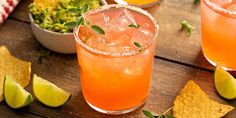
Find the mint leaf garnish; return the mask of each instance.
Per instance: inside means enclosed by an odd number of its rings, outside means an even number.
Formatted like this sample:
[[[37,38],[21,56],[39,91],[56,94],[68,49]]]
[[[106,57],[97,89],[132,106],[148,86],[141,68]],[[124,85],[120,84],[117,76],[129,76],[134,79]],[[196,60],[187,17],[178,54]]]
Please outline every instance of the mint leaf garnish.
[[[139,42],[134,42],[134,45],[139,48],[143,47],[142,46]]]
[[[131,24],[129,25],[128,26],[128,27],[133,28],[139,28],[141,26],[139,24],[135,25],[136,24]]]
[[[146,110],[142,110],[142,111],[146,117],[147,116],[149,118],[155,118],[153,114],[150,112]]]
[[[99,34],[104,35],[105,35],[105,34],[104,30],[100,27],[96,25],[92,25],[91,27],[93,31],[94,31]]]
[[[174,108],[172,107],[166,110],[166,111],[159,115],[156,115],[155,113],[145,110],[142,111],[146,117],[147,116],[149,118],[176,118],[172,115],[171,110]]]
[[[77,26],[76,22],[68,22],[64,24],[67,28],[68,27],[72,28],[76,26]]]

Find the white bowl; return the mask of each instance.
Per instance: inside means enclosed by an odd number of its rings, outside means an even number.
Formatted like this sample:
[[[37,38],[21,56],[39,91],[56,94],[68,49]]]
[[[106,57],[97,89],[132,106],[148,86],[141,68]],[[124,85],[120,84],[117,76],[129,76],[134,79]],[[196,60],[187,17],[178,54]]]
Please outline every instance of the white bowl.
[[[59,53],[68,54],[72,54],[76,53],[75,42],[73,34],[73,32],[71,33],[64,33],[54,32],[49,30],[43,29],[37,24],[34,23],[34,20],[30,12],[29,17],[31,22],[31,26],[34,34],[37,40],[45,47],[51,50]],[[105,0],[101,0],[101,4],[103,5],[107,5],[107,2]]]

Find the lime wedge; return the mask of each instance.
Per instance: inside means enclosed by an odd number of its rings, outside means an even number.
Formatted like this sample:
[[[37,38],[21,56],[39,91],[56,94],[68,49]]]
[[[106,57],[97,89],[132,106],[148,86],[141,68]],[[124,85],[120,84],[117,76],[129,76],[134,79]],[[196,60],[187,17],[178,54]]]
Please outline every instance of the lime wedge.
[[[39,101],[47,106],[52,107],[58,107],[65,104],[70,98],[71,96],[71,94],[60,88],[48,81],[41,78],[36,75],[34,75],[33,80],[33,90],[34,94]]]
[[[5,100],[6,102],[10,107],[15,109],[23,107],[33,102],[33,99],[31,94],[29,93],[21,86],[14,80],[7,76],[6,75],[4,82],[3,88]]]
[[[217,66],[214,74],[214,79],[215,87],[216,89],[219,94],[220,95],[224,98],[229,99],[235,99],[236,97],[236,81],[234,77],[229,73],[222,68],[221,66]]]

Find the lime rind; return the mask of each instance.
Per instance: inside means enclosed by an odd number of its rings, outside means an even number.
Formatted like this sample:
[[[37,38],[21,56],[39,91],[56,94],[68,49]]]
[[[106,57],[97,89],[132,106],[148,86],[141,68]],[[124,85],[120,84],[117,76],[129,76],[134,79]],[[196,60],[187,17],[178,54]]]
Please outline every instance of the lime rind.
[[[34,94],[39,101],[45,105],[51,107],[58,107],[63,105],[71,98],[71,94],[60,88],[48,81],[39,77],[36,75],[34,75],[33,80],[33,90]]]
[[[31,94],[29,93],[21,86],[14,80],[7,76],[6,75],[4,82],[4,95],[6,103],[12,108],[15,109],[21,108],[28,105],[33,102],[33,99]]]
[[[235,99],[236,97],[236,81],[234,77],[229,73],[222,68],[221,66],[217,66],[214,74],[214,81],[215,87],[219,95],[226,99],[230,99],[228,100]]]

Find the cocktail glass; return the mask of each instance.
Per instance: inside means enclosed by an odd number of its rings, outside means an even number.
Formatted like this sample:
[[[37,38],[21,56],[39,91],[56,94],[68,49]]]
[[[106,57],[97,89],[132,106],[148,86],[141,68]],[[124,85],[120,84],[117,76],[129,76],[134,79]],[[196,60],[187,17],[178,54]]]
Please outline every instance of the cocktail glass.
[[[97,111],[108,114],[121,114],[133,111],[145,103],[149,93],[153,64],[155,48],[155,41],[159,27],[155,19],[147,12],[139,8],[131,6],[115,5],[109,5],[87,12],[85,15],[85,21],[89,24],[88,26],[82,25],[74,29],[74,36],[75,36],[78,59],[80,74],[80,79],[83,95],[88,105]],[[100,27],[106,34],[99,34],[91,28],[92,25],[96,25]]]

